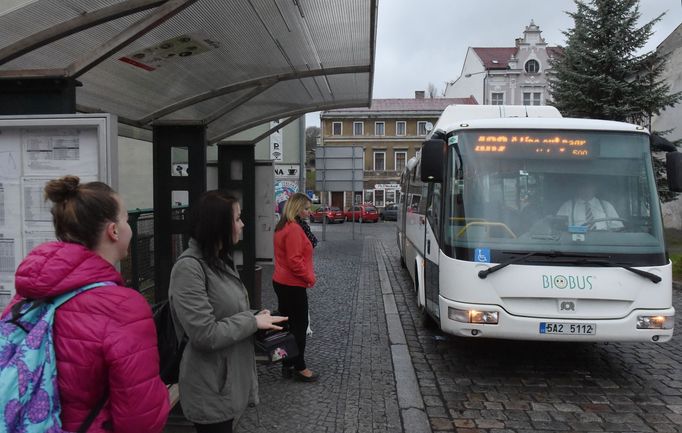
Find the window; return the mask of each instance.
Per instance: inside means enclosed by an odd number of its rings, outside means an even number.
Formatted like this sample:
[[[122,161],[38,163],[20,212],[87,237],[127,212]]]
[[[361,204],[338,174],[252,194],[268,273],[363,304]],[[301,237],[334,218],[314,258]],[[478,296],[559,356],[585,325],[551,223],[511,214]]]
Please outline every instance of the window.
[[[396,124],[396,135],[399,136],[405,136],[406,134],[406,122],[404,121],[397,121]]]
[[[524,92],[523,95],[523,105],[541,105],[541,97],[542,93],[540,92]]]
[[[364,123],[362,122],[354,122],[353,125],[353,135],[357,136],[365,134],[364,133]]]
[[[374,190],[375,197],[374,198],[374,205],[377,206],[384,206],[384,190],[379,189],[375,189],[377,190]]]
[[[384,150],[379,152],[374,152],[374,170],[377,171],[381,171],[385,170],[385,154]]]
[[[396,171],[402,171],[405,167],[406,157],[406,153],[408,152],[402,151],[396,151],[395,154],[395,164],[394,166]]]
[[[538,73],[540,69],[540,66],[538,61],[533,59],[526,61],[525,67],[525,71],[528,73]]]
[[[377,136],[384,136],[385,134],[385,123],[383,122],[375,122],[375,130],[374,134]]]
[[[491,94],[491,105],[504,105],[504,93],[500,92],[495,92]]]
[[[374,202],[374,190],[365,190],[365,198],[364,202],[370,203]]]
[[[395,203],[396,201],[396,190],[386,190],[385,193],[385,200],[387,205],[391,203]]]
[[[342,123],[340,122],[333,122],[332,127],[332,135],[342,135]]]
[[[426,126],[427,122],[423,121],[419,121],[418,123],[417,121],[417,131],[418,135],[426,135],[427,133]]]
[[[436,239],[440,239],[440,217],[441,195],[441,183],[430,183],[429,185],[427,199],[428,203],[426,211],[426,214]]]

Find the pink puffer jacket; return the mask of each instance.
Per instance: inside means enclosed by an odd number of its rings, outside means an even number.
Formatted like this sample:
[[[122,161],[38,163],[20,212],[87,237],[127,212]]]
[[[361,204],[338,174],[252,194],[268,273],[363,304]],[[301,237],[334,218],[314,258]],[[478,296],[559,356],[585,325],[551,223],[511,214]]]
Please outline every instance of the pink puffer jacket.
[[[12,303],[22,298],[37,298],[52,297],[92,283],[110,281],[116,284],[95,288],[76,296],[58,309],[55,316],[54,335],[60,397],[62,405],[62,428],[67,431],[76,431],[106,390],[109,392],[109,400],[87,432],[154,433],[163,431],[169,410],[168,391],[158,375],[159,364],[155,327],[147,301],[136,291],[122,286],[122,278],[113,266],[98,255],[76,243],[50,242],[37,247],[26,257],[17,270],[15,284],[18,293]]]

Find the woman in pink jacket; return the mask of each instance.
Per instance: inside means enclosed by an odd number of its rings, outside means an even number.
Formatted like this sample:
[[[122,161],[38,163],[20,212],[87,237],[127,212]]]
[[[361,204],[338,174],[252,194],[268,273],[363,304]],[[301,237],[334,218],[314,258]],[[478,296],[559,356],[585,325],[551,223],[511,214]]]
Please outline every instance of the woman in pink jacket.
[[[282,375],[286,377],[291,377],[304,382],[315,382],[320,376],[307,368],[304,357],[306,342],[306,332],[308,325],[308,304],[307,289],[312,287],[316,281],[313,266],[313,249],[317,244],[317,239],[311,231],[307,222],[309,218],[311,201],[304,193],[296,193],[288,199],[284,207],[282,215],[275,228],[274,240],[275,258],[275,266],[273,276],[273,287],[278,297],[279,313],[284,316],[288,316],[290,330],[295,337],[299,352],[298,357],[283,360]]]
[[[76,432],[103,397],[108,396],[106,402],[87,431],[91,433],[157,433],[163,430],[169,410],[168,391],[159,377],[159,363],[155,328],[149,305],[138,292],[125,287],[115,264],[126,256],[132,233],[127,221],[127,212],[119,196],[106,184],[99,182],[80,184],[77,176],[68,176],[46,183],[45,197],[53,202],[52,213],[56,236],[62,242],[49,242],[36,247],[23,261],[16,272],[15,285],[17,292],[12,304],[24,298],[36,299],[53,297],[96,282],[113,282],[79,294],[56,310],[53,331],[61,412],[62,430]]]

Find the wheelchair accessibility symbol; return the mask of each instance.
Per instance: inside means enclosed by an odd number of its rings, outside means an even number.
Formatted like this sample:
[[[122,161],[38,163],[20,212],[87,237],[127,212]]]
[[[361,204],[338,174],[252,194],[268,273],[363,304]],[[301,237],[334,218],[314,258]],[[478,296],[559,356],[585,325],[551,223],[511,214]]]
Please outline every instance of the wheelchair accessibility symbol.
[[[475,262],[486,263],[490,263],[490,249],[488,248],[476,248],[474,254],[474,260]]]

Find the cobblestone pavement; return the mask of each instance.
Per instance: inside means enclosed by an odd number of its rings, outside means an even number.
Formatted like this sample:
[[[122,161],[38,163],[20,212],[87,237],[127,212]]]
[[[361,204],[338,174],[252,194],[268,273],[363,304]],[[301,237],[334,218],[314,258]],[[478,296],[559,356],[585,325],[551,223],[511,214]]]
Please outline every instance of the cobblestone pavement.
[[[275,431],[328,433],[375,432],[403,432],[382,295],[377,267],[375,244],[363,240],[371,229],[356,223],[354,240],[350,223],[327,226],[326,241],[320,242],[315,250],[315,268],[318,280],[314,288],[309,291],[310,316],[313,333],[307,340],[306,359],[309,368],[320,373],[321,377],[318,383],[303,383],[281,378],[280,364],[258,366],[261,405],[256,408],[249,408],[239,422],[238,433]],[[262,277],[263,308],[277,309],[277,301],[271,285],[272,265],[265,265]],[[191,426],[167,426],[166,433],[194,432]],[[312,224],[313,232],[321,239],[322,224]]]
[[[258,367],[261,403],[257,409],[248,409],[239,425],[238,432],[412,432],[420,431],[473,433],[478,432],[682,432],[682,338],[679,333],[667,344],[577,343],[527,342],[456,338],[443,334],[425,322],[417,308],[412,285],[407,272],[400,267],[393,223],[355,225],[355,240],[351,239],[351,227],[349,223],[327,227],[327,239],[314,251],[319,284],[309,292],[313,335],[309,337],[306,357],[310,368],[322,374],[320,383],[310,384],[281,379],[279,365]],[[416,406],[423,404],[430,423],[426,430],[413,428],[414,412],[404,411],[405,385],[416,374]],[[396,361],[396,324],[390,317],[399,317],[398,327],[409,353],[409,368]],[[264,307],[276,308],[276,300],[271,288],[271,266],[265,266],[263,278]],[[677,310],[682,311],[681,293],[676,291],[674,303]],[[167,432],[192,432],[191,428],[180,429],[168,427]],[[321,224],[313,224],[313,231],[321,238]],[[388,300],[392,302],[397,314],[390,314]],[[678,329],[682,329],[678,312]]]
[[[389,276],[433,432],[583,432],[682,432],[682,337],[679,330],[670,342],[661,345],[640,343],[561,343],[508,341],[458,338],[448,336],[426,325],[417,309],[412,284],[406,271],[400,267],[394,232],[378,234],[381,239]],[[682,331],[682,301],[677,290],[674,294],[674,304],[677,311],[676,328]]]

